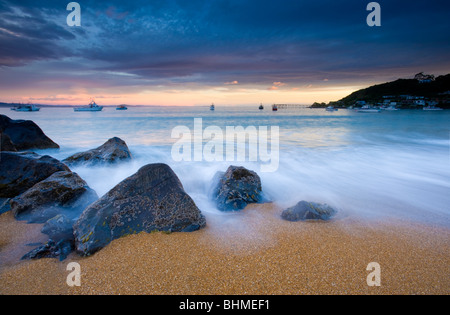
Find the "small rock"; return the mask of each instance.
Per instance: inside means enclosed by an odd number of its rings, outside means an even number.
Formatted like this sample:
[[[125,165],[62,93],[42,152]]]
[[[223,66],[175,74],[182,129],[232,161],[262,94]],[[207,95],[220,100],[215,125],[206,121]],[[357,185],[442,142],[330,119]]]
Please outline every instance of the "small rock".
[[[20,153],[14,152],[0,152],[0,198],[13,198],[25,192],[36,184],[57,172],[64,171],[70,172],[70,169],[66,165],[55,159],[49,156],[43,156],[30,152],[24,152]]]
[[[249,203],[258,203],[263,201],[261,181],[259,176],[254,172],[242,167],[230,166],[225,173],[218,172],[213,180],[212,200],[214,200],[219,210],[224,211],[238,211],[244,209]]]
[[[331,219],[337,212],[336,210],[325,204],[321,204],[312,202],[301,201],[295,206],[287,209],[283,211],[281,217],[285,220],[295,222],[299,221],[314,220],[322,220],[326,221]]]
[[[70,166],[78,164],[88,165],[103,164],[115,163],[116,162],[130,160],[132,157],[131,153],[125,142],[119,138],[115,137],[116,138],[109,139],[106,143],[99,147],[95,149],[84,152],[78,153],[67,158],[63,162]]]
[[[45,258],[59,258],[61,262],[66,259],[69,254],[73,251],[74,247],[73,241],[62,240],[58,242],[52,241],[54,240],[49,240],[46,244],[36,248],[31,251],[22,257],[21,260],[33,260]]]
[[[73,231],[73,227],[74,221],[70,219],[64,215],[57,215],[57,216],[47,221],[44,225],[41,231],[44,234],[48,235],[50,239],[57,241],[64,240],[74,240]]]
[[[73,218],[78,217],[86,207],[98,199],[97,195],[93,190],[89,188],[86,182],[75,173],[69,172],[56,172],[46,179],[38,183],[20,195],[11,200],[10,205],[16,219],[29,221],[31,223],[43,223],[59,214],[65,214]]]

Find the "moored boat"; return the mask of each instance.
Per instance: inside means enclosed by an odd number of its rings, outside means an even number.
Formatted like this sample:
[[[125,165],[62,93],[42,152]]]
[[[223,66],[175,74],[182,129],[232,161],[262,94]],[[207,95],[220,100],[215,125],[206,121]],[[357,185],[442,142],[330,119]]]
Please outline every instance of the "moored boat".
[[[390,111],[399,111],[400,109],[395,106],[390,106],[388,107],[387,107],[383,110]]]
[[[435,106],[433,105],[429,105],[431,106],[424,107],[423,110],[426,111],[441,111],[444,109]]]
[[[272,111],[278,111],[278,106],[274,104],[272,107]]]
[[[215,110],[215,106],[213,103],[210,107],[210,110],[213,111]]]
[[[128,110],[128,107],[125,105],[118,105],[120,106],[116,107],[116,110]]]
[[[98,112],[103,110],[103,106],[100,106],[95,103],[95,101],[91,101],[89,105],[86,107],[80,107],[74,108],[74,111],[77,112]]]
[[[356,109],[357,112],[362,113],[380,113],[382,110],[378,108],[373,107],[369,105],[364,105],[364,106],[358,109]]]
[[[328,106],[326,109],[326,111],[332,112],[337,111],[339,110],[333,106]]]
[[[11,110],[17,111],[20,112],[35,112],[40,111],[40,108],[33,104],[29,104],[27,105],[19,105],[21,106],[11,108]]]
[[[262,103],[259,107],[259,110],[264,110],[264,107]]]

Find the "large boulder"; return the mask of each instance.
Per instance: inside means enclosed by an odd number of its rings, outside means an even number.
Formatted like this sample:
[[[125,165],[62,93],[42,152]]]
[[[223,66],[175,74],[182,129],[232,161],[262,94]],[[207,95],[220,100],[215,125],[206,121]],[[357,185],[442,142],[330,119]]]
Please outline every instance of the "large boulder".
[[[131,153],[128,147],[125,142],[119,138],[116,137],[109,140],[101,146],[95,149],[84,152],[78,153],[67,158],[63,162],[69,165],[83,164],[87,165],[115,163],[121,161],[130,160],[132,157]]]
[[[78,253],[85,256],[93,254],[114,240],[130,234],[157,231],[180,232],[190,232],[203,228],[206,224],[206,220],[192,199],[185,191],[177,176],[170,167],[164,164],[151,164],[141,168],[137,173],[121,182],[104,196],[85,210],[75,225],[74,230],[76,249]]]
[[[263,202],[262,187],[260,177],[254,172],[242,167],[230,166],[225,173],[221,172],[217,173],[213,181],[212,198],[220,211],[238,211],[244,209],[249,204]]]
[[[299,221],[316,220],[322,220],[326,221],[331,219],[337,212],[336,210],[329,206],[325,204],[321,204],[312,202],[301,201],[296,205],[283,211],[281,217],[285,220],[295,222]]]
[[[65,214],[71,218],[75,218],[79,216],[85,208],[98,199],[97,193],[88,187],[87,183],[76,174],[69,171],[63,171],[61,172],[56,172],[46,179],[41,181],[20,195],[10,201],[11,209],[15,217],[20,220],[26,220],[31,223],[43,223],[59,214]]]
[[[20,153],[10,152],[0,152],[0,198],[13,198],[23,193],[36,184],[52,175],[54,173],[62,171],[70,172],[70,169],[66,165],[55,159],[49,156],[41,156],[37,154],[29,152]]]
[[[13,150],[9,146],[5,150],[2,145],[2,151],[22,151],[33,149],[52,149],[50,148],[58,149],[60,145],[58,145],[45,135],[41,128],[32,121],[22,120],[13,120],[4,115],[0,115],[0,132],[8,136],[9,140],[13,146]],[[9,141],[6,137],[4,141]]]

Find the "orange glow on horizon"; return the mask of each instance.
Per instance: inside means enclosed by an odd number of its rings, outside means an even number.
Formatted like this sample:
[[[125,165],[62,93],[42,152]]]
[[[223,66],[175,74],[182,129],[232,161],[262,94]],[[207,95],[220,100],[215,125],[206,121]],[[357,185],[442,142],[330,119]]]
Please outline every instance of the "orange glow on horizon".
[[[221,86],[212,88],[195,90],[185,89],[148,90],[136,93],[127,93],[119,94],[111,93],[110,89],[104,89],[90,93],[87,89],[79,90],[72,94],[59,93],[55,91],[48,92],[40,90],[36,91],[31,90],[11,91],[11,95],[2,95],[0,101],[11,103],[29,103],[52,105],[87,105],[92,98],[100,105],[117,105],[121,104],[136,105],[179,106],[187,106],[208,105],[213,102],[217,105],[239,105],[285,103],[292,103],[309,105],[315,102],[322,102],[337,101],[362,87],[354,86],[316,86],[312,85],[295,87],[291,86],[285,86],[279,82],[275,82],[276,90],[269,87],[260,88],[237,86]],[[28,96],[17,97],[18,94]]]

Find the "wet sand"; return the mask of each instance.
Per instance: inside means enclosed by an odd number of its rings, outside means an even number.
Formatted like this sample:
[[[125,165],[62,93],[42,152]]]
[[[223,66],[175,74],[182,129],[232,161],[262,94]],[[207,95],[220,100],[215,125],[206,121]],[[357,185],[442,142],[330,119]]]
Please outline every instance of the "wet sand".
[[[244,294],[260,295],[339,294],[450,294],[450,228],[391,220],[375,221],[359,220],[339,216],[331,222],[287,222],[280,219],[281,208],[271,204],[250,206],[242,213],[219,216],[206,214],[208,225],[205,229],[192,233],[160,233],[132,235],[115,241],[93,256],[83,259],[73,253],[64,263],[52,258],[35,261],[19,261],[20,257],[34,247],[24,246],[31,239],[44,241],[46,237],[39,233],[41,225],[29,225],[17,221],[8,213],[0,216],[0,294],[154,294],[158,295],[175,294],[215,294],[219,295]],[[81,287],[71,288],[65,283],[69,272],[65,270],[69,262],[78,262],[81,267]],[[366,280],[370,272],[365,270],[370,262],[378,262],[381,267],[381,287],[368,287]]]

